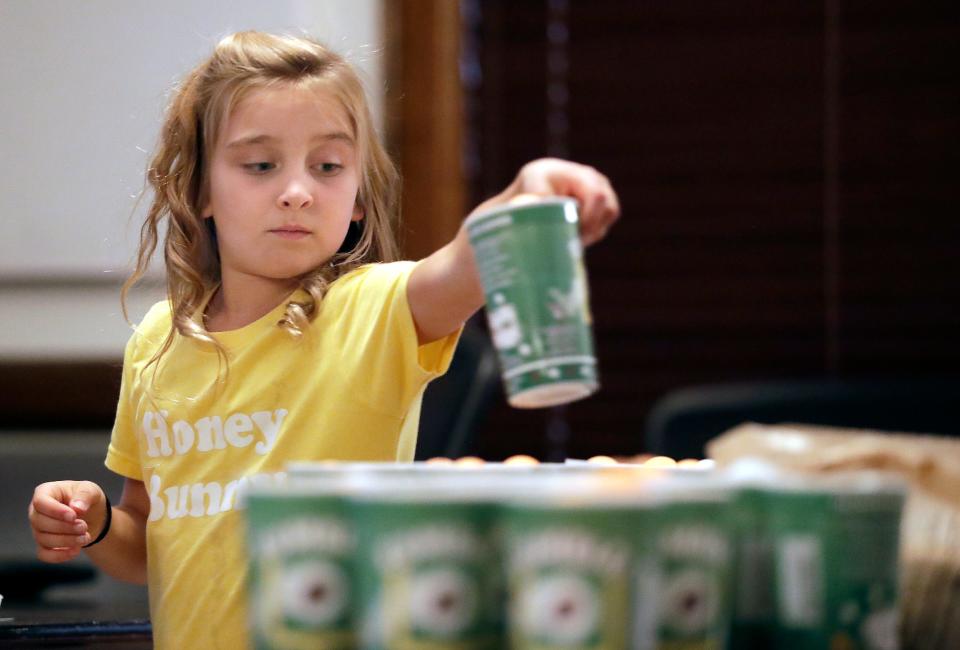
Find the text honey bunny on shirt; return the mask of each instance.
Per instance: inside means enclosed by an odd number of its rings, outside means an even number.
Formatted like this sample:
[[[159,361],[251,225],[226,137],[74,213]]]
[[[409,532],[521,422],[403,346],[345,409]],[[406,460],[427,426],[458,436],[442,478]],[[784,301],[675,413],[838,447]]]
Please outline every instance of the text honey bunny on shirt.
[[[215,453],[228,447],[243,448],[253,445],[253,451],[259,455],[267,454],[278,438],[287,410],[278,409],[271,411],[259,411],[249,414],[238,412],[222,417],[218,415],[206,416],[191,423],[180,419],[168,425],[168,410],[146,411],[140,427],[146,443],[146,455],[151,458],[182,456],[193,453]],[[155,473],[150,477],[148,489],[151,505],[148,521],[156,521],[164,518],[175,519],[187,516],[194,517],[209,516],[232,510],[235,506],[237,492],[245,483],[272,480],[285,474],[281,472],[273,475],[264,474],[238,478],[224,485],[216,481],[164,487],[159,475]]]

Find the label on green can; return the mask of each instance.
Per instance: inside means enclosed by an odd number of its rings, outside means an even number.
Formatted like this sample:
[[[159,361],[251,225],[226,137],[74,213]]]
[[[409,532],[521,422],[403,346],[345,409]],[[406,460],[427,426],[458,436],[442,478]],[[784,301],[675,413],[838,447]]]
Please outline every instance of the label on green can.
[[[656,570],[649,578],[656,587],[648,585],[644,592],[658,594],[654,641],[638,639],[637,648],[655,647],[659,650],[720,650],[726,647],[731,621],[731,532],[725,502],[691,501],[667,502],[659,508],[656,530]]]
[[[576,203],[571,199],[551,198],[529,204],[505,206],[471,216],[466,222],[486,297],[488,323],[499,358],[508,401],[514,406],[528,408],[555,405],[588,396],[598,389],[598,380],[592,337],[587,281],[578,229]]]
[[[250,589],[253,643],[256,650],[307,650],[320,647],[335,650],[355,648],[351,618],[353,605],[351,568],[354,540],[341,498],[331,495],[275,492],[253,493],[247,498],[248,548],[250,559]]]
[[[730,514],[734,535],[734,608],[730,644],[731,648],[750,648],[760,650],[774,647],[772,637],[775,613],[774,608],[774,552],[771,533],[767,524],[767,510],[766,493],[761,489],[747,487],[736,492]]]
[[[360,499],[352,504],[358,539],[356,574],[359,600],[358,611],[359,647],[369,650],[457,650],[493,650],[501,647],[499,574],[491,536],[493,506],[485,503],[446,503]]]
[[[768,517],[775,556],[776,623],[774,631],[775,648],[789,650],[839,648],[855,650],[895,650],[898,646],[898,575],[899,527],[904,495],[890,491],[859,492],[851,491],[821,491],[771,491]]]
[[[510,597],[509,612],[510,647],[516,650],[552,650],[561,648],[587,650],[619,650],[629,647],[632,627],[641,616],[633,610],[634,560],[637,550],[637,536],[644,536],[646,511],[639,507],[627,509],[599,507],[576,508],[516,505],[506,508],[504,516],[504,550]]]

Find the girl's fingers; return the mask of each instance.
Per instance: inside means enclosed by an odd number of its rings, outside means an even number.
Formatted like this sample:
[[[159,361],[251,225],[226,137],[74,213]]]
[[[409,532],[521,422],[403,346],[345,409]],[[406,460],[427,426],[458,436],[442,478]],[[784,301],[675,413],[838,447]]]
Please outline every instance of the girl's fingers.
[[[591,211],[588,216],[588,223],[604,224],[608,223],[612,220],[611,199],[607,194],[601,191],[594,192],[593,200],[591,202]]]
[[[590,198],[586,201],[582,210],[582,236],[585,244],[590,245],[604,238],[610,227],[619,217],[620,210],[618,199],[607,178],[598,172],[591,169],[589,182],[590,188]]]
[[[88,523],[80,518],[72,522],[67,522],[34,511],[30,518],[32,528],[39,533],[62,534],[69,534],[78,535],[88,532]]]
[[[603,181],[605,185],[607,195],[610,199],[609,206],[613,221],[619,218],[621,211],[619,199],[609,180],[606,176],[603,176]]]
[[[619,200],[608,179],[603,175],[597,172],[596,187],[597,199],[596,203],[597,211],[595,216],[599,221],[608,226],[619,217],[620,211]]]
[[[591,220],[599,219],[605,208],[608,198],[602,175],[592,167],[586,166],[580,166],[580,187],[583,195],[581,199],[586,219]]]
[[[103,493],[100,487],[93,483],[88,481],[81,481],[74,484],[68,503],[69,507],[75,511],[78,516],[85,516],[89,511],[92,504],[102,501]]]
[[[76,520],[77,516],[76,512],[57,498],[64,498],[65,495],[55,494],[51,491],[42,490],[43,486],[39,486],[35,492],[31,503],[31,507],[34,511],[52,518],[68,522],[72,522]]]
[[[584,205],[584,209],[591,218],[595,218],[605,212],[619,212],[619,202],[608,178],[595,169],[588,166],[578,165],[576,186],[578,191],[582,196],[579,197]]]
[[[82,518],[89,509],[91,503],[101,496],[100,488],[92,483],[80,481],[59,481],[39,485],[35,490],[28,509],[28,514],[33,536],[37,545],[37,557],[42,561],[50,563],[60,563],[75,559],[81,552],[82,547],[91,542],[88,523]]]
[[[604,198],[601,193],[594,190],[588,190],[583,200],[581,209],[582,219],[585,224],[594,224],[600,217],[603,207]]]
[[[606,226],[596,226],[589,231],[584,233],[582,237],[585,246],[589,246],[601,240],[606,236],[608,229]]]
[[[526,164],[518,176],[518,192],[547,195],[552,194],[571,197],[579,202],[581,237],[584,244],[589,245],[603,238],[611,226],[620,216],[620,206],[619,199],[608,178],[592,167],[572,162],[555,159],[542,159]]]
[[[45,533],[35,533],[34,537],[39,547],[48,549],[65,548],[79,548],[89,543],[91,540],[89,533],[85,533],[81,535],[69,534],[69,535]]]
[[[37,556],[41,561],[49,563],[62,563],[74,559],[79,555],[81,551],[80,547],[66,548],[50,548],[38,547]]]

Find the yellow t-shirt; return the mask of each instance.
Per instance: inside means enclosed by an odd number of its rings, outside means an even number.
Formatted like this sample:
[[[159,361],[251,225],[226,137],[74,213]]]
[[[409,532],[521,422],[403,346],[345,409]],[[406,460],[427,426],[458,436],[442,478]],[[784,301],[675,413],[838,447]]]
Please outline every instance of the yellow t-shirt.
[[[147,525],[148,581],[155,647],[166,650],[247,648],[246,563],[242,514],[237,511],[236,491],[245,481],[272,480],[288,461],[318,459],[408,461],[413,459],[422,394],[428,381],[447,371],[459,333],[419,347],[405,291],[413,262],[367,265],[334,282],[320,305],[317,317],[299,340],[277,326],[287,301],[259,320],[241,329],[214,334],[229,352],[227,380],[214,349],[178,334],[154,377],[154,367],[139,373],[162,343],[172,323],[168,302],[157,303],[149,312],[127,344],[118,413],[106,459],[107,467],[124,476],[145,482],[152,508]],[[148,382],[156,382],[152,396],[147,389]]]

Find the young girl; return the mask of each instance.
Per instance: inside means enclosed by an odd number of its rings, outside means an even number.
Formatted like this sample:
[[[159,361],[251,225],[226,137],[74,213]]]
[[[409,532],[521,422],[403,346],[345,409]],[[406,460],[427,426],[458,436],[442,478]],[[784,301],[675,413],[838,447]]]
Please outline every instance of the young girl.
[[[360,81],[345,61],[312,40],[248,32],[229,36],[186,78],[173,98],[148,175],[155,197],[142,231],[137,268],[124,291],[143,274],[163,223],[168,299],[151,308],[126,346],[121,394],[105,465],[126,478],[120,502],[112,506],[100,486],[84,481],[60,481],[37,486],[28,515],[41,560],[59,563],[76,557],[82,548],[99,567],[116,578],[148,584],[155,643],[158,648],[240,648],[246,646],[243,534],[234,496],[245,481],[270,480],[290,459],[413,460],[422,390],[449,365],[462,323],[483,304],[483,293],[465,229],[443,248],[419,262],[397,262],[391,224],[397,212],[398,174],[377,140]],[[479,207],[484,210],[522,193],[566,195],[580,200],[584,243],[601,239],[620,211],[608,179],[589,167],[548,158],[525,165],[508,188]]]

